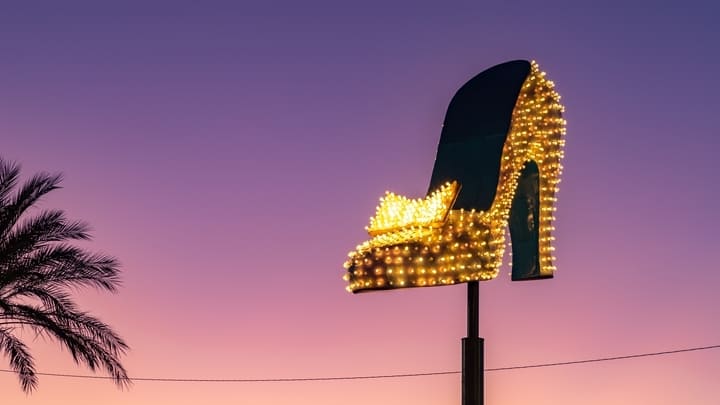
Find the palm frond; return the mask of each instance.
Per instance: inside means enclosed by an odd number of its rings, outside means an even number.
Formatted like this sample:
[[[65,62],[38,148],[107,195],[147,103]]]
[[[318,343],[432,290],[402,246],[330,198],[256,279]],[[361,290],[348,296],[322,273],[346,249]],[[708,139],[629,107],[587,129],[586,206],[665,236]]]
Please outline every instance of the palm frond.
[[[8,197],[17,183],[20,172],[20,165],[6,161],[0,157],[0,207],[5,206]]]
[[[15,262],[4,271],[1,270],[4,265],[0,260],[0,294],[13,295],[15,290],[21,289],[28,285],[38,287],[54,286],[75,287],[92,287],[114,292],[120,284],[120,275],[119,264],[115,258],[101,254],[90,254],[77,247],[64,244],[57,244],[43,247]]]
[[[86,314],[75,314],[75,317],[48,312],[32,305],[20,304],[15,304],[12,309],[14,318],[42,333],[48,335],[67,349],[76,363],[83,364],[92,371],[102,368],[110,375],[120,388],[128,387],[131,383],[126,371],[118,359],[119,355],[125,353],[127,346],[123,340],[113,333],[105,333],[110,329],[96,319]],[[95,328],[94,322],[102,324],[102,328]],[[109,346],[107,342],[114,342]],[[102,336],[101,340],[96,338]]]
[[[78,309],[68,294],[58,287],[54,287],[43,289],[32,287],[28,287],[18,293],[14,298],[24,302],[24,299],[37,299],[43,306],[34,308],[60,325],[96,340],[112,354],[116,356],[123,354],[127,351],[128,346],[121,337],[114,332],[111,328],[92,315]],[[13,307],[12,311],[27,313],[27,308],[19,311]],[[44,325],[40,322],[39,326]]]
[[[79,221],[68,221],[62,211],[56,210],[47,210],[34,217],[25,220],[7,233],[4,238],[0,239],[0,266],[4,263],[14,261],[26,254],[43,247],[52,242],[72,240],[90,240],[89,228],[86,223]]]
[[[30,393],[37,387],[38,381],[34,366],[34,361],[26,346],[14,335],[10,329],[0,328],[0,350],[9,357],[11,369],[17,373],[22,388],[26,393]]]
[[[0,207],[0,239],[4,239],[27,209],[33,205],[42,197],[51,191],[58,189],[62,178],[62,174],[38,173],[25,182],[19,189],[14,198],[10,198],[5,205]]]

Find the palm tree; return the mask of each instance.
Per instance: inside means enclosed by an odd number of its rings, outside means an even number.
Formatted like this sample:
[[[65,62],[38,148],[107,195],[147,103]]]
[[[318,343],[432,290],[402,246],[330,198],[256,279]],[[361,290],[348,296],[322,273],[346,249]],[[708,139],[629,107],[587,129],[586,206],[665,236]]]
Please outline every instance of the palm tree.
[[[79,309],[70,295],[71,290],[88,287],[114,292],[119,285],[119,266],[116,259],[106,255],[90,253],[67,242],[75,240],[90,240],[88,226],[83,222],[69,221],[63,212],[58,210],[43,210],[33,216],[27,211],[49,192],[59,188],[61,174],[38,173],[19,186],[20,165],[0,159],[0,353],[6,356],[13,371],[17,373],[22,390],[30,394],[37,386],[38,380],[33,357],[19,336],[19,332],[28,328],[41,335],[49,337],[68,350],[76,364],[83,364],[93,371],[104,369],[121,389],[131,383],[119,358],[129,347],[110,327],[89,313]]]

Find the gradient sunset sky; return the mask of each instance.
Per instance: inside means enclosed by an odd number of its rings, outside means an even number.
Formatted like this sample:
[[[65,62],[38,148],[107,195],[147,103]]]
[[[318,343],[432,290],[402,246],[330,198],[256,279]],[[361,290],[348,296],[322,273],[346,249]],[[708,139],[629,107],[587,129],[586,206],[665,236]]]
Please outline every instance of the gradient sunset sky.
[[[257,378],[335,376],[460,370],[460,340],[465,334],[465,285],[352,295],[345,291],[342,265],[348,251],[367,237],[363,228],[385,190],[420,197],[426,190],[448,100],[467,79],[490,66],[512,59],[536,59],[563,97],[568,128],[564,178],[560,186],[556,226],[558,271],[552,280],[511,284],[506,266],[497,279],[480,285],[480,332],[486,339],[486,368],[534,364],[720,344],[720,189],[717,185],[720,103],[718,6],[712,2],[566,2],[222,1],[3,1],[0,7],[0,156],[22,163],[25,175],[42,170],[64,172],[63,188],[42,201],[41,208],[60,208],[92,225],[95,238],[87,247],[119,257],[125,284],[117,295],[77,292],[81,305],[115,327],[133,348],[124,361],[132,377]],[[14,374],[0,373],[0,403],[16,405],[153,404],[433,405],[460,404],[460,375],[362,381],[232,384],[138,382],[128,391],[117,390],[110,381],[41,377],[38,391],[30,396],[23,394]],[[642,359],[486,374],[487,405],[719,404],[720,349]],[[38,338],[33,346],[39,372],[90,374],[55,345]]]

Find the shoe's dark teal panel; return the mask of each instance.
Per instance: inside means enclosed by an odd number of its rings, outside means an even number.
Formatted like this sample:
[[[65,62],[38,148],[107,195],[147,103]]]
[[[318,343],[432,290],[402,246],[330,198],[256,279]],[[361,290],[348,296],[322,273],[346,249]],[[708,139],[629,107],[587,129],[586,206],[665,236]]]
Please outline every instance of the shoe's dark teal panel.
[[[493,67],[477,75],[460,88],[450,102],[444,122],[430,186],[430,192],[448,181],[457,180],[462,188],[453,208],[488,210],[494,199],[499,177],[500,162],[504,143],[510,128],[512,113],[523,83],[530,73],[531,65],[526,61],[511,61]]]
[[[525,165],[521,173],[511,207],[509,219],[509,226],[512,244],[512,281],[529,280],[552,277],[552,275],[541,275],[539,257],[539,226],[540,216],[539,175],[539,170],[536,162],[530,162]]]

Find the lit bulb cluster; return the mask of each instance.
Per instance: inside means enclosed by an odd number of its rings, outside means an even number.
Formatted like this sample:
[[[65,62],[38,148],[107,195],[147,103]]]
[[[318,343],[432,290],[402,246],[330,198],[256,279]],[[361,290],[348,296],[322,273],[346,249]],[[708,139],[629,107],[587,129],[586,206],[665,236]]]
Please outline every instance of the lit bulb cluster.
[[[349,291],[444,285],[495,278],[499,272],[505,247],[505,229],[520,174],[526,164],[532,160],[538,165],[540,181],[539,255],[541,276],[550,276],[555,271],[552,242],[555,197],[560,179],[566,121],[562,117],[563,107],[553,85],[533,60],[530,74],[523,84],[513,112],[510,130],[503,149],[498,186],[493,203],[488,211],[468,211],[451,209],[460,186],[457,182],[448,183],[424,199],[413,200],[390,193],[386,194],[367,228],[371,239],[358,246],[345,263]]]
[[[449,182],[423,199],[412,199],[387,191],[385,196],[380,199],[380,204],[377,208],[375,216],[370,219],[370,224],[366,229],[371,236],[381,235],[396,230],[417,227],[434,227],[442,225],[456,198],[459,190],[458,182]]]

